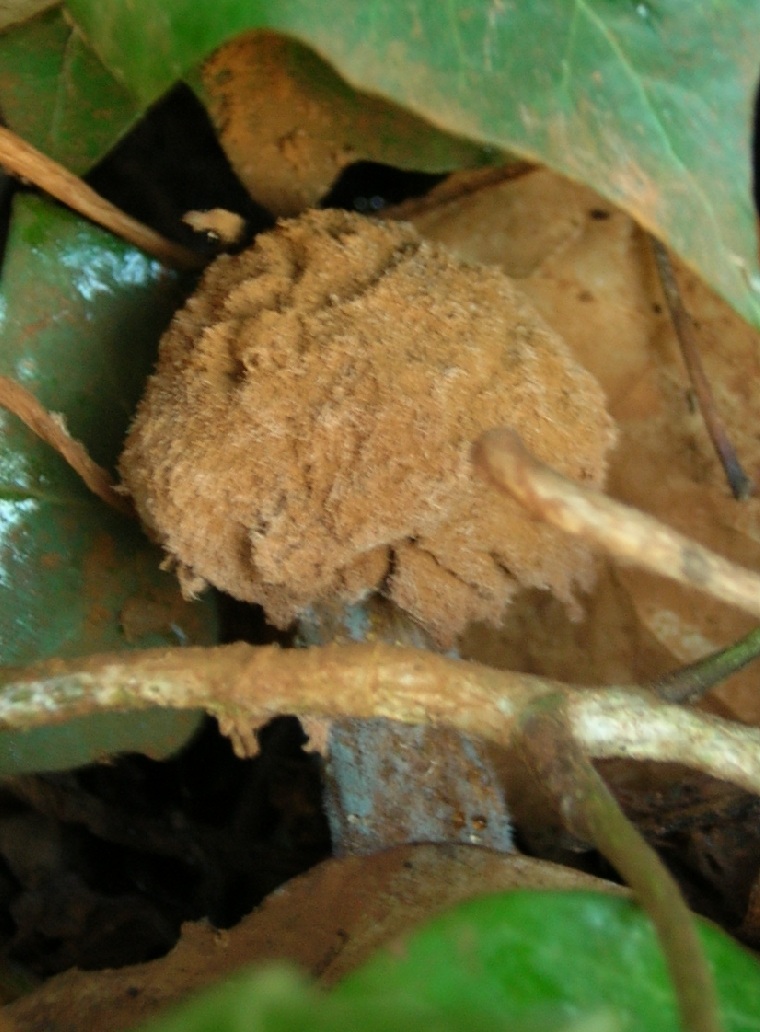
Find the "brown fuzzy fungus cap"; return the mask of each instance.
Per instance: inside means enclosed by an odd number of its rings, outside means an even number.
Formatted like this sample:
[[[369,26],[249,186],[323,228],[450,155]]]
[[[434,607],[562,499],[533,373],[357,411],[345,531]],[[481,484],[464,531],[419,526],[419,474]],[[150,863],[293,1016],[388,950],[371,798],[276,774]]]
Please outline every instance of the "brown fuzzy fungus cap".
[[[476,477],[469,461],[472,442],[487,428],[512,425],[536,455],[577,480],[600,485],[615,432],[600,388],[506,277],[495,268],[466,266],[404,224],[377,222],[339,211],[313,211],[279,226],[238,257],[220,257],[206,272],[196,292],[178,314],[161,342],[159,361],[138,411],[121,459],[121,474],[143,520],[169,553],[188,592],[213,584],[240,599],[261,603],[274,623],[284,628],[308,606],[329,599],[355,600],[376,586],[447,644],[472,620],[497,621],[518,586],[546,587],[574,608],[574,588],[592,582],[593,560],[583,546],[524,516],[519,506]]]

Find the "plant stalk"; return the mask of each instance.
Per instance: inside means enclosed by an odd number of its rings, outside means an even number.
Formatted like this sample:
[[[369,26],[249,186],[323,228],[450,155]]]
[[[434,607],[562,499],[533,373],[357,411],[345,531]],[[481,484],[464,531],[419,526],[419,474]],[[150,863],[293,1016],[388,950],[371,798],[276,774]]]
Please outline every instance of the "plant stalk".
[[[518,749],[553,798],[562,800],[562,812],[570,831],[591,842],[609,860],[632,889],[641,905],[651,918],[663,951],[675,991],[682,1027],[687,1032],[722,1032],[718,998],[713,976],[701,944],[694,915],[689,910],[676,883],[658,856],[628,819],[570,731],[563,698],[558,695],[544,698],[529,708],[519,723]]]
[[[615,558],[669,578],[760,617],[760,575],[731,562],[648,515],[561,475],[531,455],[513,429],[488,430],[475,444],[472,455],[475,468],[489,481],[518,500],[533,516],[599,547]]]
[[[144,251],[170,267],[187,270],[197,270],[204,265],[203,259],[190,250],[167,239],[145,225],[134,219],[102,197],[81,179],[6,128],[0,125],[0,164],[12,175],[23,178],[81,215]]]
[[[694,702],[705,695],[709,689],[745,667],[760,656],[760,627],[756,627],[741,639],[732,644],[650,683],[647,687],[665,701],[674,704]]]

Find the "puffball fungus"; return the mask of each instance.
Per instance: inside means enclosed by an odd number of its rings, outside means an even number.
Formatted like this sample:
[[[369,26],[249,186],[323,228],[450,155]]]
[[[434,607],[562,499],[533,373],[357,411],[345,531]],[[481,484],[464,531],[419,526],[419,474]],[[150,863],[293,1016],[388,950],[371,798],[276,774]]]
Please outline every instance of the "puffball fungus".
[[[354,601],[376,587],[422,624],[442,644],[448,644],[472,620],[498,622],[508,601],[520,586],[545,587],[577,611],[574,590],[592,582],[593,558],[582,545],[527,517],[519,507],[473,474],[471,444],[487,429],[507,425],[517,429],[533,453],[573,478],[600,485],[615,432],[600,388],[504,274],[494,268],[462,265],[441,247],[427,243],[407,224],[379,222],[339,211],[313,211],[281,223],[243,254],[217,258],[161,340],[159,359],[129,434],[120,463],[121,476],[144,523],[166,550],[188,595],[210,583],[240,599],[262,604],[270,620],[281,628],[320,600]]]

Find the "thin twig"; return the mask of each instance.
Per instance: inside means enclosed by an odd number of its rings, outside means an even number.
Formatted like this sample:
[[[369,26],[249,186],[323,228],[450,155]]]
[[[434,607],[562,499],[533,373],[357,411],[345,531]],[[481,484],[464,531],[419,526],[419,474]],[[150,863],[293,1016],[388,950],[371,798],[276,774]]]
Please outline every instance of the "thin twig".
[[[673,703],[693,703],[704,695],[712,687],[748,665],[760,656],[760,627],[755,627],[741,639],[728,647],[718,650],[696,661],[650,683],[645,686],[665,701]]]
[[[214,648],[154,649],[69,660],[52,660],[22,671],[5,671],[0,681],[0,728],[29,728],[57,723],[98,711],[136,709],[157,705],[175,708],[202,708],[215,716],[241,756],[256,752],[255,729],[275,716],[289,713],[320,719],[379,717],[411,724],[448,726],[475,737],[509,747],[517,719],[529,704],[549,694],[566,694],[569,725],[581,748],[592,758],[624,758],[681,763],[760,795],[760,731],[665,702],[638,688],[576,688],[562,683],[449,658],[420,650],[384,645],[347,645],[285,650],[239,644]]]
[[[48,412],[34,396],[17,382],[4,376],[0,376],[0,405],[17,417],[40,438],[56,450],[80,477],[91,491],[111,507],[126,515],[134,516],[134,510],[130,500],[116,491],[108,472],[91,458],[83,445],[71,437],[60,414]]]
[[[717,408],[711,386],[704,371],[691,319],[683,303],[674,270],[667,250],[659,240],[650,235],[651,242],[658,272],[680,349],[709,435],[722,466],[729,486],[735,498],[741,500],[749,498],[754,492],[754,484],[742,467]]]
[[[493,483],[520,501],[531,514],[570,534],[577,535],[598,546],[616,558],[675,580],[760,617],[760,576],[723,558],[651,517],[564,477],[539,461],[526,450],[518,434],[511,429],[487,431],[473,447],[474,466]]]
[[[694,917],[687,906],[676,883],[658,856],[627,818],[571,732],[563,696],[544,698],[529,708],[519,721],[518,748],[524,763],[553,799],[560,801],[562,816],[571,832],[592,843],[613,865],[631,888],[655,927],[672,980],[683,1029],[687,1032],[719,1032],[722,1026],[715,983],[699,937]]]
[[[203,266],[204,260],[192,251],[167,239],[125,213],[102,197],[84,182],[61,165],[40,152],[8,129],[0,125],[0,164],[11,174],[25,179],[68,207],[139,248],[167,265],[181,269],[193,270]]]

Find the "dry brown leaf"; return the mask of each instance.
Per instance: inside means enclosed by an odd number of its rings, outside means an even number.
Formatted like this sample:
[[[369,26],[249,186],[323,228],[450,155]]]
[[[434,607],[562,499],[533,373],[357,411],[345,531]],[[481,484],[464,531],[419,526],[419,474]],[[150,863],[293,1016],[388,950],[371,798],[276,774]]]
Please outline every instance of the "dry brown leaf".
[[[691,402],[689,385],[658,282],[647,238],[629,218],[591,191],[542,169],[478,189],[460,189],[457,196],[438,205],[428,197],[416,216],[413,205],[401,210],[426,237],[443,242],[465,258],[496,263],[517,279],[547,321],[569,342],[577,358],[601,382],[622,434],[610,461],[609,494],[657,517],[719,553],[749,568],[760,569],[760,499],[737,502],[730,496],[698,412]],[[466,653],[503,668],[521,669],[570,681],[642,682],[692,661],[748,632],[752,618],[648,574],[607,564],[587,602],[587,620],[573,628],[560,608],[541,592],[520,596],[507,614],[502,633],[473,628],[464,642]],[[742,461],[753,478],[760,467],[760,397],[756,389],[760,364],[760,336],[689,273],[679,273],[685,303],[694,316],[703,361]],[[760,701],[756,673],[751,667],[712,692],[708,706],[749,723],[760,723]]]
[[[318,204],[345,166],[359,160],[380,161],[403,168],[419,168],[421,160],[428,170],[442,171],[478,163],[479,146],[445,136],[423,120],[379,97],[356,93],[327,63],[298,41],[263,32],[245,34],[220,48],[203,67],[204,98],[225,150],[237,174],[256,201],[278,216],[293,215]]]
[[[369,958],[380,946],[438,912],[476,894],[517,889],[581,889],[625,893],[619,887],[557,865],[518,856],[507,856],[472,846],[405,846],[368,857],[351,857],[329,860],[290,882],[229,931],[218,931],[203,923],[185,925],[179,944],[165,958],[129,968],[98,972],[69,971],[50,980],[37,991],[1,1011],[16,1022],[17,1032],[83,1032],[121,1032],[198,988],[214,983],[245,964],[288,959],[329,987]]]

